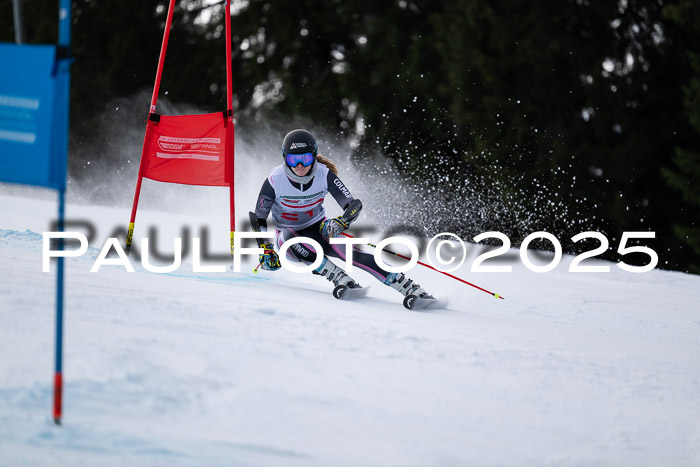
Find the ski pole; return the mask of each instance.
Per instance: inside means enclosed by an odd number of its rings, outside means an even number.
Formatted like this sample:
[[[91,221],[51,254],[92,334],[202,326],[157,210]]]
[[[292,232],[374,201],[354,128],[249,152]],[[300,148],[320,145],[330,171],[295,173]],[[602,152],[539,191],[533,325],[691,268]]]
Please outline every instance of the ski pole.
[[[498,299],[504,299],[504,297],[499,294],[491,292],[487,290],[469,282],[444,271],[439,270],[432,266],[417,260],[417,263],[428,268],[471,286],[477,289],[487,293],[493,296]],[[410,258],[400,254],[384,249],[383,251],[403,259],[410,260]],[[341,234],[349,238],[354,238],[354,236],[346,233]],[[367,245],[376,248],[376,245],[371,243],[367,243]]]

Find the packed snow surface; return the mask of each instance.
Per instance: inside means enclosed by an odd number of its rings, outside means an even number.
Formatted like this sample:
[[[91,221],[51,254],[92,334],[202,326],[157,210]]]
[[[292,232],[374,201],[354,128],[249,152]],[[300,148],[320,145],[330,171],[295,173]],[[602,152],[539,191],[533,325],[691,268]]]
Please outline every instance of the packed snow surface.
[[[478,253],[474,248],[456,275],[507,297],[503,301],[419,265],[408,274],[433,294],[449,301],[447,307],[414,313],[401,307],[401,296],[360,270],[353,275],[370,288],[368,297],[354,301],[334,300],[329,283],[322,278],[283,271],[253,273],[253,260],[244,263],[241,273],[194,273],[190,258],[175,273],[157,274],[146,271],[136,260],[134,274],[116,266],[103,266],[98,273],[89,272],[102,244],[115,228],[128,225],[129,209],[68,204],[67,217],[89,220],[97,229],[87,254],[66,261],[63,425],[57,428],[51,419],[54,346],[55,272],[42,273],[42,235],[55,215],[55,201],[12,194],[0,195],[0,466],[36,465],[107,466],[423,466],[492,465],[589,465],[700,466],[700,277],[656,270],[641,274],[626,273],[610,262],[610,273],[569,273],[570,255],[551,273],[527,271],[513,249],[504,261],[514,267],[511,273],[472,273],[469,266]],[[224,203],[220,216],[139,210],[136,237],[144,235],[149,224],[159,226],[158,248],[166,252],[185,223],[194,237],[202,224],[211,228],[210,248],[217,254],[226,254],[228,222]]]

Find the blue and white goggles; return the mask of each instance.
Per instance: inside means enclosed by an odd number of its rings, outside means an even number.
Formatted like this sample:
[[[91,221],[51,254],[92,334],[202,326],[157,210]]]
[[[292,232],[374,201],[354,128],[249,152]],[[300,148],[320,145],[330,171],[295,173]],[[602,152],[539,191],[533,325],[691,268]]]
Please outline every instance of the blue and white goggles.
[[[296,167],[297,164],[301,163],[305,167],[312,165],[314,161],[314,154],[309,152],[310,153],[292,154],[286,154],[286,162],[288,166],[292,167]]]

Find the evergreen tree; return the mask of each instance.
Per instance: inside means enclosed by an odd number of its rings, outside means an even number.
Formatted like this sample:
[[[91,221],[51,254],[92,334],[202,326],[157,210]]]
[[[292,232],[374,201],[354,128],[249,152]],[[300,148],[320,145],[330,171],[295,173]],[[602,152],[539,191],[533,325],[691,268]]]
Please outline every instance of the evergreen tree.
[[[700,4],[691,0],[680,0],[677,4],[667,6],[665,10],[670,19],[680,26],[682,39],[681,45],[688,61],[688,67],[682,79],[686,79],[684,89],[684,104],[687,117],[695,132],[688,147],[678,147],[673,162],[673,168],[664,168],[663,172],[666,180],[671,187],[682,192],[685,207],[683,219],[674,226],[678,240],[692,248],[694,256],[690,265],[691,272],[700,273],[700,207],[700,17]]]

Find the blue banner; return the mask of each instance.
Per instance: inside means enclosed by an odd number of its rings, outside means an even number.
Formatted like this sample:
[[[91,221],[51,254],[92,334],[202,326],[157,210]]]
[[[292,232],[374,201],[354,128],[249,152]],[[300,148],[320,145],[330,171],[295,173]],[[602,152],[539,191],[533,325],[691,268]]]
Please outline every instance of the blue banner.
[[[0,182],[20,183],[53,188],[61,191],[65,190],[67,157],[68,103],[69,60],[56,60],[57,47],[52,45],[20,45],[0,43],[0,65],[4,71],[0,76]]]

